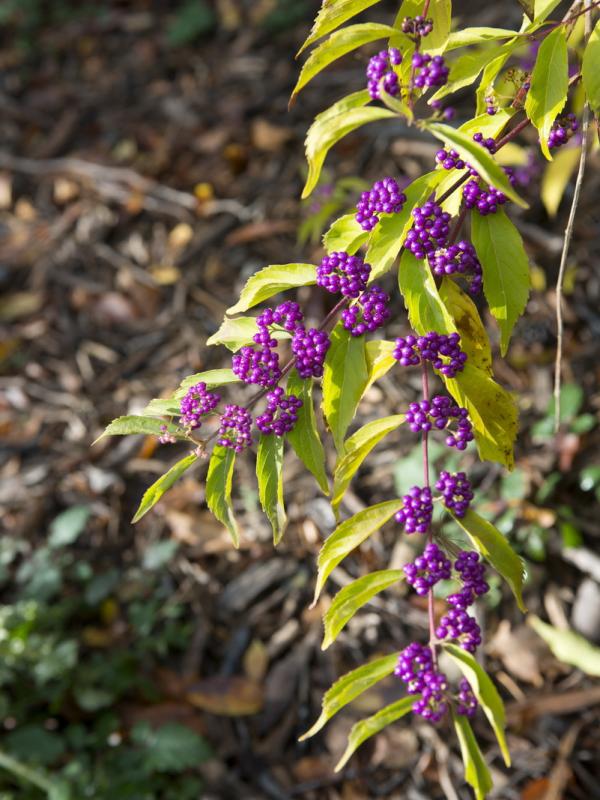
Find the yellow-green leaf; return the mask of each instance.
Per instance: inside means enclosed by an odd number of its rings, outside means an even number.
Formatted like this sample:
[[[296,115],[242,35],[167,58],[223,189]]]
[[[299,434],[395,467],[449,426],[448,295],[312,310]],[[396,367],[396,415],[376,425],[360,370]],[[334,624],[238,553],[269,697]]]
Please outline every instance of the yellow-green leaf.
[[[393,356],[393,352],[395,348],[395,342],[384,340],[373,340],[366,343],[366,355],[368,378],[363,394],[378,380],[386,374],[397,362]]]
[[[119,417],[112,421],[106,428],[99,438],[95,440],[94,444],[105,436],[126,435],[142,434],[160,436],[163,432],[162,427],[166,427],[167,431],[178,438],[183,439],[187,438],[182,428],[170,423],[165,423],[161,420],[156,418],[145,416],[134,416],[133,415]]]
[[[492,681],[485,671],[478,663],[472,655],[456,645],[449,643],[444,645],[444,649],[450,657],[457,665],[469,683],[474,694],[487,717],[498,741],[507,768],[511,765],[510,753],[507,746],[505,734],[505,714],[504,705],[500,696]]]
[[[440,55],[445,51],[451,26],[451,0],[437,0],[430,4],[427,16],[433,20],[433,29],[426,39],[426,52],[432,55]],[[423,12],[423,0],[403,0],[394,22],[394,26],[397,30],[395,35],[390,41],[390,45],[401,47],[404,57],[404,61],[410,63],[410,57],[415,45],[408,37],[400,32],[403,17],[415,17]]]
[[[261,434],[257,452],[256,471],[258,482],[260,503],[271,524],[275,546],[279,543],[286,528],[287,520],[284,506],[282,469],[283,465],[283,438],[274,434],[265,435]]]
[[[335,640],[341,631],[356,612],[377,594],[403,578],[404,574],[402,570],[393,570],[389,569],[370,573],[354,581],[339,591],[334,598],[331,605],[324,616],[324,625],[325,633],[322,645],[323,650],[327,649]]]
[[[341,523],[331,535],[325,540],[318,557],[318,573],[314,598],[314,602],[316,602],[327,579],[333,570],[347,555],[387,522],[402,505],[400,500],[395,499],[377,504],[361,511]]]
[[[352,254],[356,253],[360,246],[366,242],[369,237],[369,232],[362,229],[360,225],[356,220],[355,213],[350,213],[339,218],[333,223],[323,237],[323,245],[328,253],[336,251],[344,251]]]
[[[536,632],[548,645],[558,660],[576,667],[591,676],[600,677],[600,648],[591,643],[581,635],[571,630],[561,630],[545,623],[535,615],[531,615],[527,620]]]
[[[447,334],[455,331],[454,323],[444,303],[441,298],[434,279],[427,261],[420,261],[407,249],[402,255],[398,275],[400,290],[404,298],[411,326],[421,335],[432,330],[442,333]]]
[[[598,20],[590,36],[583,55],[582,68],[583,83],[588,101],[591,108],[596,115],[600,115],[600,20]]]
[[[298,55],[303,52],[306,48],[322,37],[341,26],[345,22],[380,1],[378,0],[323,0],[322,4],[309,35],[298,52]]]
[[[556,118],[566,104],[568,91],[568,59],[566,34],[563,26],[558,26],[542,40],[531,77],[531,86],[526,96],[525,109],[528,117],[539,133],[541,149],[548,160],[552,159],[548,145],[548,136]]]
[[[206,344],[210,346],[217,345],[223,345],[234,353],[242,347],[253,343],[253,336],[258,332],[258,328],[255,317],[242,316],[234,318],[225,317],[219,329],[207,340]],[[286,331],[280,330],[275,330],[272,334],[274,339],[287,339],[292,335]]]
[[[460,746],[465,773],[465,780],[473,789],[477,800],[484,800],[486,796],[493,787],[493,783],[489,770],[478,745],[471,727],[466,717],[453,714],[453,720]]]
[[[241,293],[240,298],[237,303],[227,309],[227,314],[233,315],[247,310],[278,293],[302,286],[308,286],[316,283],[316,265],[301,263],[292,263],[281,265],[270,265],[258,271],[249,278]]]
[[[512,548],[506,539],[493,524],[469,509],[464,517],[460,518],[450,512],[457,523],[467,535],[475,548],[507,582],[512,590],[518,605],[522,612],[526,610],[523,603],[522,592],[524,573],[524,567],[521,559]]]
[[[499,48],[488,48],[490,47],[473,51],[469,51],[462,54],[450,64],[450,69],[447,83],[438,89],[428,102],[441,99],[473,83],[491,59],[492,55],[497,56]]]
[[[439,295],[454,323],[455,328],[461,337],[461,349],[467,354],[469,363],[491,375],[492,371],[492,359],[490,343],[488,336],[475,304],[469,295],[464,292],[455,281],[448,277],[444,277],[439,289]]]
[[[547,164],[542,177],[540,189],[540,195],[549,217],[555,217],[566,188],[578,164],[581,153],[581,146],[574,147],[564,147],[556,154],[551,162]]]
[[[189,469],[198,459],[196,455],[190,454],[175,464],[151,486],[147,489],[132,521],[132,524],[138,522],[162,497],[175,483],[187,469]]]
[[[233,449],[220,446],[216,446],[213,451],[210,460],[207,477],[206,488],[206,500],[209,508],[217,520],[227,527],[235,547],[239,547],[239,529],[234,515],[231,501],[232,481],[236,454]]]
[[[385,707],[373,715],[355,724],[350,731],[347,748],[335,768],[336,772],[340,771],[346,764],[362,743],[411,711],[414,703],[420,699],[420,695],[413,695],[401,699]]]
[[[339,711],[350,702],[393,672],[397,661],[397,654],[393,653],[370,662],[350,672],[338,679],[326,693],[323,698],[321,714],[313,726],[304,734],[300,738],[300,742],[313,736]]]
[[[287,438],[296,453],[308,470],[312,473],[321,489],[325,494],[329,494],[329,485],[325,467],[325,453],[317,427],[312,394],[313,386],[313,379],[301,379],[295,370],[290,375],[287,382],[287,392],[300,398],[303,404],[298,413],[298,419],[292,431],[287,434]]]
[[[450,33],[445,51],[448,51],[462,47],[479,44],[483,42],[500,40],[513,37],[518,33],[514,30],[489,27],[474,27],[466,28]]]

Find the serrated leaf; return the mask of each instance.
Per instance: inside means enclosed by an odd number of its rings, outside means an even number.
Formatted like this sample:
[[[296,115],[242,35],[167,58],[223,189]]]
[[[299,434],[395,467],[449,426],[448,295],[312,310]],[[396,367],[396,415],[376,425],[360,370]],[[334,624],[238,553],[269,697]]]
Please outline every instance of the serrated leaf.
[[[471,727],[466,717],[453,714],[453,721],[459,742],[465,773],[465,780],[473,789],[477,800],[484,800],[486,796],[493,787],[493,783],[489,770],[478,745]]]
[[[481,458],[504,464],[509,469],[513,469],[514,457],[513,449],[518,427],[518,417],[517,406],[514,398],[487,373],[467,362],[463,371],[452,379],[442,376],[448,390],[460,406],[466,407],[473,425],[478,451]]]
[[[330,149],[340,140],[353,131],[367,123],[395,117],[394,112],[384,108],[369,106],[365,106],[371,99],[367,90],[361,90],[350,95],[337,102],[324,112],[318,115],[308,131],[305,144],[306,156],[309,168],[306,183],[302,193],[303,199],[310,195],[318,182],[323,164]]]
[[[345,433],[354,416],[368,379],[365,351],[365,336],[353,337],[339,322],[331,333],[331,344],[325,360],[322,386],[323,392],[322,409],[338,451],[343,451]]]
[[[257,454],[256,471],[258,482],[260,503],[272,526],[274,543],[276,545],[280,542],[287,524],[283,496],[283,478],[282,474],[283,460],[283,438],[274,434],[260,436]]]
[[[368,43],[394,35],[395,30],[387,25],[376,23],[365,23],[348,26],[334,32],[323,42],[314,49],[303,66],[296,84],[292,93],[292,99],[318,74],[330,64],[344,55]]]
[[[380,1],[378,0],[324,0],[315,20],[310,34],[301,47],[297,55],[301,54],[306,48],[322,37],[341,26],[345,22]]]
[[[219,345],[223,345],[233,352],[237,351],[243,346],[253,344],[253,336],[258,332],[258,328],[255,317],[241,316],[242,317],[231,318],[225,317],[218,331],[209,337],[206,342],[207,346]],[[283,330],[274,330],[272,333],[273,338],[280,340],[290,338],[291,334]]]
[[[594,645],[575,631],[558,629],[545,623],[535,615],[531,615],[526,621],[548,645],[557,659],[565,663],[576,667],[591,676],[600,677],[600,648]]]
[[[190,468],[198,459],[196,455],[190,454],[175,464],[153,484],[146,491],[131,523],[135,523],[141,519],[162,497],[176,482],[186,470]]]
[[[565,105],[567,100],[569,80],[568,75],[568,60],[566,35],[563,26],[558,26],[542,40],[531,76],[531,85],[525,100],[525,112],[539,133],[542,152],[548,160],[553,160],[548,145],[548,137],[554,121]]]
[[[334,598],[331,605],[323,617],[325,633],[322,645],[323,650],[327,649],[335,640],[341,631],[356,612],[377,594],[405,577],[402,570],[387,569],[370,573],[354,581],[339,591]]]
[[[484,292],[492,314],[498,322],[501,332],[501,354],[505,355],[515,322],[525,309],[530,290],[529,263],[520,234],[503,210],[499,209],[496,213],[485,216],[474,214],[471,220],[473,243],[482,266]]]
[[[95,440],[94,444],[106,436],[129,435],[139,434],[160,436],[162,432],[161,428],[165,426],[170,433],[182,439],[186,438],[185,433],[182,428],[171,423],[166,423],[160,420],[151,417],[131,415],[119,417],[114,420],[109,424],[101,435]]]
[[[540,196],[548,214],[551,218],[555,217],[567,186],[579,162],[581,153],[581,146],[562,148],[546,166],[541,180],[540,191]]]
[[[449,643],[443,645],[444,649],[449,656],[457,665],[469,683],[474,694],[492,726],[502,753],[506,766],[510,767],[511,763],[510,754],[507,746],[505,734],[505,712],[502,700],[492,681],[485,671],[478,663],[472,655],[456,645]]]
[[[495,41],[513,37],[518,33],[514,30],[482,26],[466,28],[450,33],[446,47],[446,51],[450,51],[461,47],[479,44],[488,41]]]
[[[437,0],[430,4],[427,15],[433,22],[433,30],[426,38],[426,51],[432,55],[441,55],[445,50],[451,26],[451,0]],[[415,17],[423,12],[423,4],[421,0],[403,0],[394,22],[394,28],[397,29],[396,34],[390,41],[390,45],[401,47],[404,58],[404,63],[410,64],[410,57],[414,49],[414,43],[405,35],[400,32],[404,17]]]
[[[329,494],[329,484],[326,472],[325,452],[317,428],[312,394],[313,390],[313,379],[301,379],[294,370],[289,377],[287,383],[287,392],[300,398],[304,402],[298,413],[298,419],[292,431],[287,434],[287,438],[298,456],[306,467],[312,473],[321,489],[325,494]]]
[[[412,327],[421,335],[432,330],[446,334],[456,331],[453,320],[441,298],[429,265],[427,261],[420,261],[407,249],[402,255],[398,275],[399,285]]]
[[[427,123],[425,128],[437,138],[453,147],[465,161],[470,163],[484,180],[503,192],[508,197],[522,207],[527,208],[528,204],[519,196],[511,185],[507,176],[489,152],[475,142],[464,132],[438,122]]]
[[[335,767],[335,771],[339,772],[346,764],[362,743],[388,726],[410,712],[415,702],[420,699],[420,695],[414,695],[401,699],[387,706],[368,718],[360,721],[353,726],[348,737],[348,744],[344,753]]]
[[[511,588],[521,611],[525,612],[522,595],[524,572],[523,562],[510,545],[507,540],[492,523],[480,516],[470,508],[462,519],[450,512],[459,526],[464,530],[476,550],[504,578]]]
[[[328,253],[339,251],[345,251],[352,255],[356,253],[360,246],[368,240],[369,236],[369,232],[362,229],[360,225],[356,220],[355,213],[351,213],[345,215],[334,221],[323,237],[323,245]]]
[[[180,400],[173,396],[168,398],[156,398],[151,400],[141,411],[141,415],[152,417],[175,416],[180,414]],[[158,425],[163,424],[164,420],[160,420]]]
[[[339,711],[350,702],[393,672],[397,662],[397,652],[377,659],[346,674],[336,681],[323,697],[321,713],[315,724],[298,740],[302,741],[315,735]]]
[[[233,449],[218,445],[214,449],[210,459],[206,484],[206,501],[210,510],[217,520],[227,527],[235,547],[239,547],[239,529],[234,515],[231,501],[232,481],[236,454]]]
[[[582,77],[587,99],[592,110],[596,115],[600,114],[600,20],[598,20],[589,38],[583,54],[582,67]]]
[[[242,290],[239,300],[227,310],[226,314],[231,315],[245,311],[281,292],[302,286],[314,285],[316,281],[316,265],[301,263],[293,263],[281,265],[270,265],[258,271],[249,278]]]
[[[334,471],[334,483],[332,495],[332,506],[336,512],[353,477],[371,450],[387,435],[398,428],[405,420],[404,415],[394,415],[370,421],[345,441],[344,448],[344,454],[339,458]]]
[[[490,375],[492,374],[492,359],[491,348],[488,336],[475,304],[471,298],[450,277],[444,277],[439,288],[439,295],[453,321],[455,329],[461,336],[461,348],[467,355],[470,364],[475,366]]]
[[[327,579],[333,570],[351,551],[357,547],[376,531],[380,529],[402,506],[401,501],[397,499],[380,503],[363,510],[341,523],[331,535],[325,541],[319,553],[318,560],[318,573],[314,598],[314,602],[316,602]]]
[[[372,266],[369,282],[375,281],[390,269],[401,250],[407,234],[413,223],[412,211],[433,189],[442,177],[441,173],[433,171],[420,177],[403,190],[406,197],[406,201],[401,211],[393,214],[381,214],[379,222],[372,233],[366,255],[364,260]]]

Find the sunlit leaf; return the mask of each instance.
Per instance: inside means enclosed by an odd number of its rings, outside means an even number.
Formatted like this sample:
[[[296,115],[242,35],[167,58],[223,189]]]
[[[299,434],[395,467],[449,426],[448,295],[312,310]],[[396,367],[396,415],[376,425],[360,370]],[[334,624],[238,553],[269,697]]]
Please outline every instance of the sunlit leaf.
[[[501,353],[506,353],[513,328],[516,321],[525,309],[530,290],[529,263],[520,234],[503,210],[499,209],[496,213],[485,216],[477,214],[472,215],[472,240],[483,269],[483,289],[492,314],[498,322],[501,332]]]
[[[465,134],[471,136],[477,132],[481,132],[484,137],[491,137],[496,138],[503,131],[507,124],[517,111],[511,107],[498,109],[495,115],[480,114],[462,124],[459,130]],[[507,144],[500,152],[504,153],[508,146]]]
[[[493,57],[483,71],[480,84],[476,91],[476,110],[477,116],[485,113],[487,104],[484,99],[493,89],[494,84],[502,68],[512,53],[520,43],[520,39],[516,38],[509,43],[510,46],[504,47],[500,49],[500,54]]]
[[[600,21],[598,20],[590,36],[583,55],[582,68],[583,83],[589,104],[593,112],[597,115],[600,113]]]
[[[438,89],[429,101],[441,99],[473,83],[493,56],[497,56],[499,48],[486,48],[473,51],[468,51],[462,54],[450,64],[450,69],[447,83]]]
[[[316,283],[316,268],[313,264],[299,263],[280,265],[270,265],[258,271],[249,278],[242,291],[238,302],[226,310],[228,315],[233,315],[247,310],[278,293],[302,286],[308,286]]]
[[[412,695],[401,699],[385,707],[373,715],[355,724],[352,728],[348,737],[348,744],[346,749],[335,768],[336,772],[340,771],[346,764],[362,743],[388,726],[400,719],[411,711],[414,703],[420,699],[420,695]]]
[[[373,448],[387,435],[398,428],[404,421],[404,415],[394,415],[373,420],[365,425],[344,442],[344,454],[339,458],[334,471],[334,483],[332,497],[332,505],[336,512],[354,475]]]
[[[258,328],[255,317],[243,316],[241,317],[231,318],[225,317],[218,331],[209,337],[206,343],[208,346],[219,345],[225,345],[230,351],[235,352],[245,345],[249,345],[253,343],[253,336],[258,332]],[[271,333],[274,339],[283,339],[290,338],[290,333],[282,330],[275,330]]]
[[[366,356],[368,379],[367,383],[363,392],[363,396],[372,385],[374,383],[386,374],[397,362],[393,356],[393,352],[395,348],[395,342],[379,339],[367,342],[365,350]]]
[[[338,451],[343,451],[345,433],[354,416],[368,379],[364,336],[354,337],[338,322],[331,334],[331,345],[324,364],[322,408]]]
[[[539,133],[541,149],[548,160],[552,159],[548,145],[548,136],[556,118],[566,104],[569,84],[567,42],[564,27],[559,25],[542,40],[531,77],[531,85],[525,101],[525,112]]]
[[[547,164],[541,180],[540,195],[549,217],[555,217],[567,186],[578,164],[581,153],[581,146],[565,147],[558,151],[551,162]]]
[[[322,645],[323,651],[331,645],[348,622],[356,613],[361,608],[377,594],[403,578],[404,574],[402,570],[393,570],[389,569],[370,573],[354,581],[339,591],[334,598],[331,605],[324,616],[324,623],[325,633]]]
[[[329,494],[329,485],[325,467],[326,465],[324,449],[317,428],[312,392],[313,392],[313,379],[302,380],[295,371],[289,377],[287,383],[287,392],[300,398],[304,402],[298,413],[298,419],[292,431],[287,434],[287,438],[298,456],[313,475],[324,494]]]
[[[306,48],[322,37],[341,26],[345,22],[380,1],[378,0],[323,0],[322,4],[309,35],[298,52],[298,55],[303,52]]]
[[[345,251],[352,255],[357,252],[361,245],[365,243],[369,237],[369,232],[362,229],[360,225],[356,220],[355,213],[350,213],[339,218],[333,223],[323,237],[323,245],[328,253],[339,251]]]
[[[263,433],[260,437],[257,454],[256,471],[258,482],[260,503],[271,524],[273,531],[274,544],[278,545],[283,535],[287,522],[283,497],[283,438],[274,434],[264,435]]]
[[[417,259],[410,251],[406,250],[402,255],[398,275],[399,285],[412,327],[421,335],[432,330],[445,334],[453,332],[455,328],[453,321],[445,305],[440,296],[428,263]]]
[[[466,46],[479,44],[488,41],[495,41],[513,37],[518,33],[514,30],[482,26],[484,27],[472,27],[466,28],[450,33],[446,47],[447,51]]]
[[[397,662],[398,654],[394,653],[374,660],[346,674],[336,681],[323,697],[321,714],[315,723],[299,740],[302,741],[315,735],[336,714],[345,706],[360,695],[393,672]]]
[[[591,676],[600,677],[600,648],[594,645],[575,631],[558,629],[544,622],[535,615],[531,615],[527,620],[536,632],[548,645],[557,659],[565,663],[576,667]]]
[[[539,22],[544,21],[555,8],[560,5],[562,0],[533,0],[534,14],[534,21]]]
[[[456,331],[461,335],[461,349],[467,354],[469,363],[491,375],[492,371],[492,359],[490,343],[488,336],[475,304],[469,295],[464,292],[452,278],[444,277],[439,288],[439,295],[453,321]]]
[[[427,44],[426,49],[429,54],[438,55],[443,53],[447,43],[451,25],[451,0],[437,0],[429,5],[427,16],[433,20],[433,29],[426,39]],[[404,55],[404,60],[410,62],[410,57],[415,46],[406,35],[400,33],[402,21],[405,17],[415,17],[423,12],[423,0],[403,0],[394,22],[394,28],[398,29],[397,34],[390,40],[390,44],[401,48]]]
[[[363,510],[341,523],[331,535],[325,541],[318,557],[318,573],[314,599],[315,603],[327,579],[333,570],[347,555],[387,522],[402,505],[400,500],[395,499],[372,506]]]
[[[474,694],[487,717],[493,729],[499,744],[506,766],[510,766],[511,762],[505,735],[505,712],[502,700],[492,681],[485,671],[478,663],[472,655],[456,645],[449,643],[444,645],[444,650],[457,665],[469,683]]]
[[[163,433],[162,428],[164,425],[170,433],[178,438],[182,439],[186,438],[185,433],[182,428],[170,423],[166,423],[159,419],[146,416],[136,416],[132,415],[119,417],[112,421],[106,428],[96,442],[106,436],[142,434],[159,436]]]
[[[175,396],[182,395],[192,386],[196,385],[200,382],[204,382],[209,389],[237,382],[241,380],[228,368],[208,370],[188,376],[181,381],[180,386]]]
[[[206,501],[209,508],[217,520],[227,527],[236,548],[239,546],[239,530],[234,515],[231,500],[232,483],[235,461],[235,451],[231,448],[216,446],[211,454],[206,483]]]
[[[151,486],[146,491],[132,521],[134,523],[140,520],[161,498],[176,482],[186,470],[190,468],[198,459],[196,455],[190,454],[178,462],[163,475]]]
[[[489,770],[478,745],[471,727],[466,717],[453,714],[453,720],[460,746],[465,773],[465,780],[473,789],[477,800],[484,800],[489,791],[494,787]]]
[[[501,534],[493,524],[481,517],[470,508],[464,517],[460,518],[452,514],[456,522],[466,533],[474,547],[507,582],[511,588],[519,606],[522,611],[526,610],[523,603],[522,592],[524,573],[524,567],[521,559],[512,548],[505,537]]]

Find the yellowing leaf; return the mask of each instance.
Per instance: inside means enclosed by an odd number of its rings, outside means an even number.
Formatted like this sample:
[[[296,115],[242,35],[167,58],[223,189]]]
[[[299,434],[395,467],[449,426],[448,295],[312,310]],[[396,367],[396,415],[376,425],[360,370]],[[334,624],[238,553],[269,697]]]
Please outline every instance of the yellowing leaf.
[[[461,348],[467,355],[470,364],[492,375],[492,357],[489,339],[474,302],[451,278],[444,277],[440,286],[439,295],[454,323],[455,329],[461,336]]]
[[[578,164],[581,153],[581,146],[575,147],[563,147],[546,167],[541,182],[540,193],[542,201],[550,217],[555,217],[566,188]]]
[[[339,218],[333,223],[323,237],[323,244],[328,253],[336,251],[344,251],[354,255],[360,246],[366,242],[369,237],[369,232],[363,230],[360,225],[356,220],[355,213],[350,213]]]
[[[306,48],[325,35],[336,29],[349,19],[355,16],[380,1],[378,0],[323,0],[322,5],[317,15],[310,34],[299,51],[298,55],[303,52]]]
[[[262,269],[250,277],[244,287],[237,303],[227,309],[227,314],[232,315],[245,311],[280,292],[301,286],[308,286],[316,283],[316,268],[313,264],[297,263],[281,265],[271,265]]]
[[[466,717],[453,713],[453,720],[460,746],[462,758],[465,770],[465,779],[473,789],[477,800],[484,800],[489,791],[494,787],[489,770],[482,755],[471,727]]]
[[[568,90],[568,67],[567,44],[564,26],[558,26],[542,40],[531,77],[531,86],[526,96],[525,109],[528,117],[539,132],[541,149],[548,160],[552,159],[548,145],[548,137],[554,121],[566,103]]]
[[[558,660],[576,667],[591,676],[600,677],[600,648],[591,643],[581,635],[571,630],[560,630],[545,623],[535,615],[531,615],[527,621],[536,632],[548,645]]]
[[[455,331],[454,323],[447,309],[440,296],[428,263],[417,259],[410,251],[406,250],[402,255],[398,275],[399,285],[412,327],[421,335],[432,330],[446,334]]]

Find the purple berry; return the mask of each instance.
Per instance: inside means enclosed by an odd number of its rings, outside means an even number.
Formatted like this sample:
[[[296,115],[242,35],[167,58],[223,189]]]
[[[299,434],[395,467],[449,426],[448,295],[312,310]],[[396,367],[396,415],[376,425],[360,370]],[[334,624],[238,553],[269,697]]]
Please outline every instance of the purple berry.
[[[462,240],[457,243],[437,250],[428,258],[433,274],[440,277],[454,274],[469,275],[469,292],[476,295],[481,291],[483,280],[483,274],[481,265],[474,248],[469,242]]]
[[[300,328],[295,331],[291,345],[295,358],[295,366],[300,378],[321,377],[323,374],[323,366],[327,352],[330,346],[330,340],[328,334],[324,331],[312,328],[307,330]]]
[[[391,96],[397,96],[400,91],[399,79],[393,67],[401,64],[402,60],[402,56],[400,52],[397,48],[391,48],[388,50],[382,50],[370,59],[366,70],[367,82],[367,87],[370,95],[373,100],[380,99],[380,87],[381,81],[384,91]]]
[[[456,333],[446,335],[431,331],[421,337],[410,336],[397,338],[393,354],[402,366],[418,365],[425,361],[431,361],[434,368],[438,370],[444,375],[451,378],[464,369],[467,358],[466,354],[460,349],[460,335]]]
[[[363,192],[357,205],[356,220],[364,230],[372,230],[379,221],[379,215],[383,213],[397,213],[401,211],[406,200],[406,196],[402,193],[398,184],[393,178],[387,177],[375,183],[370,191]]]
[[[388,305],[390,298],[381,288],[374,285],[365,290],[355,303],[347,309],[343,310],[341,316],[343,327],[350,332],[352,336],[360,336],[367,332],[372,332],[383,326],[390,316]]]
[[[455,561],[454,568],[458,575],[462,586],[460,591],[447,597],[447,602],[453,607],[463,611],[474,603],[475,598],[483,595],[489,591],[489,586],[485,579],[485,566],[480,560],[478,554],[472,551],[461,551]]]
[[[456,709],[457,713],[470,718],[474,717],[478,706],[478,702],[467,679],[466,678],[462,678],[459,683],[459,691],[456,697],[457,702]]]
[[[257,350],[250,346],[244,346],[232,357],[232,369],[235,375],[245,383],[259,385],[263,387],[270,387],[276,385],[281,376],[278,354],[267,347]]]
[[[237,454],[252,444],[251,430],[252,426],[252,416],[248,410],[238,405],[231,404],[226,406],[220,419],[219,436],[217,443],[221,446],[233,449]]]
[[[494,213],[498,210],[498,206],[507,202],[507,198],[505,194],[494,187],[490,185],[487,191],[482,188],[477,180],[474,179],[467,182],[464,186],[462,196],[467,208],[476,210],[483,216]]]
[[[169,444],[174,443],[177,441],[175,436],[168,431],[167,425],[163,424],[159,427],[161,432],[158,438],[159,444]]]
[[[404,33],[410,36],[417,37],[425,37],[431,33],[433,29],[433,20],[430,18],[426,18],[422,15],[418,15],[413,18],[409,17],[405,17],[402,22],[401,28]]]
[[[412,57],[412,64],[414,75],[413,81],[415,86],[419,88],[441,87],[448,81],[449,70],[442,56],[433,56],[419,52],[415,52]]]
[[[458,608],[451,608],[440,620],[440,622],[435,632],[439,640],[452,639],[458,642],[461,648],[473,654],[482,641],[480,628],[475,619],[468,614],[465,610]]]
[[[407,693],[412,694],[420,694],[421,698],[414,703],[412,708],[413,712],[434,723],[439,722],[448,710],[448,703],[445,695],[448,685],[446,676],[434,668],[431,649],[424,645],[414,642],[399,653],[398,661],[394,674],[407,684]]]
[[[433,511],[433,505],[431,489],[428,487],[419,487],[415,486],[410,489],[409,493],[402,497],[403,506],[395,515],[396,521],[404,526],[405,531],[409,534],[417,532],[423,534],[427,533],[431,522]]]
[[[371,265],[365,263],[362,257],[358,255],[353,256],[343,251],[332,253],[322,259],[321,263],[317,269],[317,284],[332,293],[340,293],[346,297],[356,298],[365,290],[371,270]]]
[[[496,152],[496,140],[492,137],[484,138],[482,132],[478,132],[473,135],[473,140],[482,146],[486,149],[492,154]]]
[[[187,392],[180,402],[181,425],[193,429],[199,428],[201,424],[201,417],[211,413],[216,407],[220,401],[220,396],[214,393],[207,391],[206,383],[201,382],[189,388]]]
[[[302,400],[294,395],[286,395],[283,388],[277,387],[266,395],[267,405],[265,412],[256,419],[256,426],[262,434],[274,434],[281,437],[292,430],[297,421],[299,409],[303,406]]]
[[[571,113],[560,116],[553,124],[548,137],[548,145],[549,149],[554,149],[567,143],[579,128],[579,124],[575,115]]]
[[[425,596],[433,586],[440,581],[450,578],[452,565],[450,561],[435,543],[429,543],[422,554],[414,562],[404,565],[403,569],[406,576],[407,583],[413,587],[418,595]]]
[[[436,249],[445,246],[449,232],[450,213],[444,212],[440,206],[432,201],[427,201],[423,206],[414,208],[412,214],[414,221],[412,227],[408,232],[403,246],[411,251],[416,258],[423,259],[427,256],[434,253]]]
[[[464,472],[460,472],[453,474],[446,471],[442,471],[439,476],[438,480],[435,487],[442,495],[445,507],[452,510],[457,517],[461,518],[465,515],[474,496],[470,484]]]

